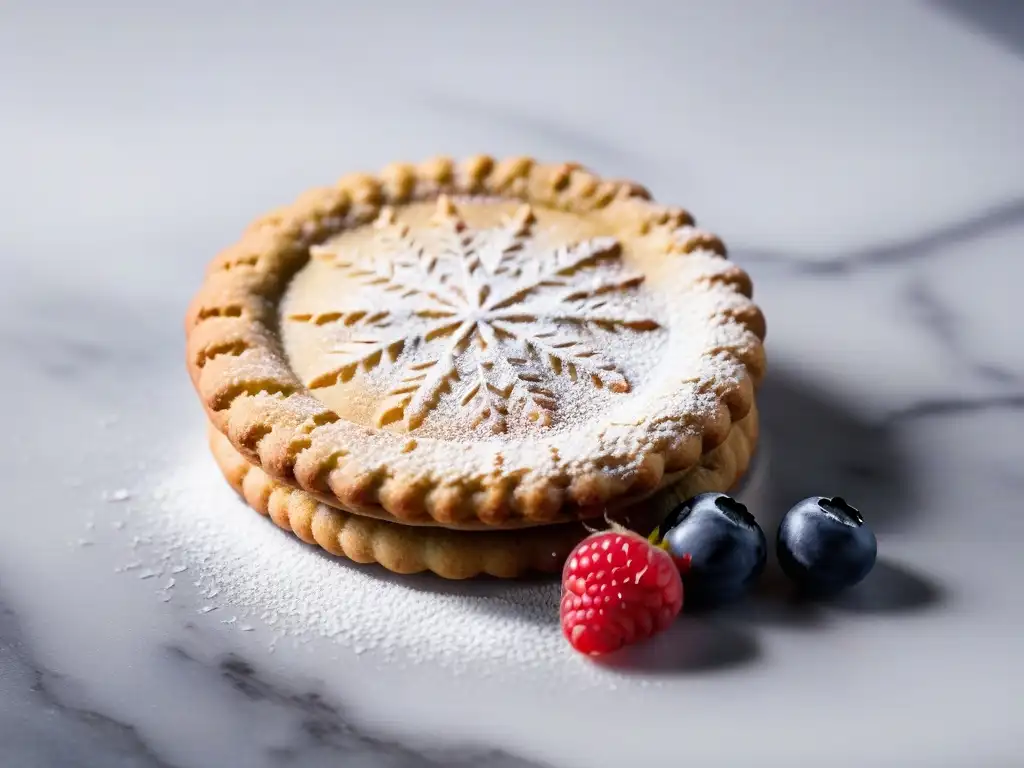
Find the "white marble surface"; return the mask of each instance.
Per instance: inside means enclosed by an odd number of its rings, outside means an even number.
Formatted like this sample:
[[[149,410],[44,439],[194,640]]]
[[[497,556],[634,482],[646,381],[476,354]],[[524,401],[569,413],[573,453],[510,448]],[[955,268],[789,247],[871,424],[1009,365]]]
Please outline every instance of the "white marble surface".
[[[629,765],[1020,766],[1022,658],[1024,356],[1018,294],[1024,268],[1024,5],[1012,2],[653,2],[87,3],[12,1],[0,5],[0,342],[2,355],[4,528],[0,537],[0,764],[5,768],[307,766],[466,766],[588,768]],[[769,528],[788,503],[810,493],[844,493],[864,510],[879,534],[881,562],[869,581],[837,606],[793,605],[773,577],[746,603],[711,617],[683,619],[653,652],[624,668],[592,673],[566,651],[520,669],[516,647],[481,674],[438,662],[402,663],[415,649],[362,653],[343,637],[283,638],[256,617],[249,633],[223,622],[236,605],[201,615],[207,596],[184,575],[167,603],[152,580],[121,571],[139,547],[153,559],[159,543],[134,540],[161,514],[151,489],[201,445],[201,418],[183,371],[180,317],[205,262],[254,215],[340,173],[433,154],[480,151],[578,160],[605,174],[638,177],[662,200],[689,206],[754,276],[769,323],[772,370],[761,398],[772,452],[759,511]],[[455,591],[472,606],[504,605],[515,644],[549,640],[556,627],[517,612],[516,587],[468,586]],[[391,590],[444,590],[418,579]],[[134,496],[121,504],[102,498],[122,486]],[[225,494],[224,515],[242,513]]]

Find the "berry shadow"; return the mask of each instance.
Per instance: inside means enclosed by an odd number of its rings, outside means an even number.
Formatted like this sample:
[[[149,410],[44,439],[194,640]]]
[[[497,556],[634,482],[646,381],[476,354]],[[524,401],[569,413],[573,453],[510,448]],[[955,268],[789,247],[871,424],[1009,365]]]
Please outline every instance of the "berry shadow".
[[[747,626],[770,625],[803,631],[810,631],[823,628],[828,620],[820,604],[799,595],[791,583],[774,564],[770,563],[767,569],[748,595],[736,602],[717,609],[715,613]]]
[[[786,511],[798,501],[809,496],[840,495],[861,511],[867,523],[879,534],[908,528],[915,515],[919,496],[908,450],[901,443],[896,427],[883,421],[872,421],[858,414],[853,406],[838,396],[802,379],[798,374],[779,365],[771,366],[758,397],[764,443],[770,453],[766,488],[759,507],[752,507],[773,549],[778,525]]]
[[[945,599],[944,591],[938,583],[898,563],[888,560],[879,559],[869,575],[859,584],[827,602],[828,606],[853,613],[876,614],[893,614],[914,612],[931,608],[941,604]]]
[[[771,564],[751,594],[741,602],[721,609],[721,615],[741,623],[779,626],[789,629],[813,631],[822,628],[835,618],[835,612],[854,614],[885,614],[894,615],[917,612],[937,607],[945,600],[944,590],[937,582],[903,565],[881,557],[864,581],[834,597],[824,598],[812,598],[800,594],[794,584],[783,575],[775,563]]]
[[[760,648],[753,633],[719,616],[703,615],[683,615],[667,630],[642,643],[624,648],[595,662],[609,670],[628,675],[683,675],[720,672],[756,662],[760,656]]]

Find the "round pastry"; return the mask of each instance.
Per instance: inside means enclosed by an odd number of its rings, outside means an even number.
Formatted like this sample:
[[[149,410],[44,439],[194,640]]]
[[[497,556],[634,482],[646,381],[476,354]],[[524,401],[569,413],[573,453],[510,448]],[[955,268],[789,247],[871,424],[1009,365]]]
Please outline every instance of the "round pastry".
[[[655,204],[639,185],[602,179],[574,165],[542,165],[531,160],[476,157],[459,164],[447,159],[389,166],[377,176],[355,175],[303,195],[298,201],[253,223],[238,243],[215,258],[187,314],[188,368],[211,422],[246,459],[274,479],[350,512],[446,526],[518,526],[597,516],[668,486],[728,437],[732,423],[747,415],[764,370],[764,317],[751,300],[751,279],[726,260],[720,240],[695,228],[688,212]]]

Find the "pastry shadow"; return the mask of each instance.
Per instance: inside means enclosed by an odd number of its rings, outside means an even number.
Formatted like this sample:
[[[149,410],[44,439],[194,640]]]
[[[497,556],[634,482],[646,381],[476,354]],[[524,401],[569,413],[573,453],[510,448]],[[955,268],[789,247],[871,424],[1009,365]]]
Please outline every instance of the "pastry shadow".
[[[640,644],[628,647],[598,659],[596,663],[608,670],[627,675],[683,675],[721,672],[754,663],[761,656],[760,647],[753,633],[719,616],[703,615],[683,615],[667,630]]]
[[[930,0],[930,5],[939,9],[970,30],[981,34],[1010,49],[1018,56],[1024,57],[1024,5],[1017,0],[988,0],[984,3],[977,0]]]
[[[500,594],[486,598],[469,598],[465,604],[477,611],[493,617],[510,619],[531,624],[535,626],[547,627],[560,630],[560,619],[559,608],[560,590],[557,584],[550,584],[540,590],[518,593],[514,590],[504,591]]]
[[[393,574],[381,568],[373,568],[374,576],[400,587],[439,596],[456,602],[460,607],[498,618],[506,618],[541,626],[559,627],[560,583],[555,576],[536,575],[524,576],[514,579],[501,579],[489,576],[480,576],[464,580],[448,580],[429,573],[406,575]]]
[[[878,534],[904,528],[912,521],[918,496],[908,450],[901,444],[897,428],[889,423],[868,420],[838,396],[801,379],[798,375],[781,364],[771,366],[758,395],[762,429],[771,453],[762,509],[752,509],[759,518],[772,550],[778,525],[785,512],[798,501],[809,496],[841,495],[863,512],[866,520]]]

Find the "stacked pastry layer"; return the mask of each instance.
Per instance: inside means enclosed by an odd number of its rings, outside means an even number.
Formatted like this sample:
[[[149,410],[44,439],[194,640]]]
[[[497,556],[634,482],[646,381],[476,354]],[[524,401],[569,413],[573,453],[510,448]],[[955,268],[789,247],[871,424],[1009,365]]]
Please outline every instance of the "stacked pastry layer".
[[[708,490],[729,490],[741,480],[758,439],[754,391],[764,372],[764,323],[745,273],[726,261],[720,240],[695,228],[688,212],[656,205],[638,185],[601,179],[576,166],[476,157],[458,164],[442,157],[419,165],[395,164],[377,176],[353,175],[262,218],[213,262],[187,316],[189,370],[210,421],[210,446],[225,476],[252,507],[302,539],[337,555],[404,574],[426,570],[450,578],[556,570],[587,529],[585,521],[613,517],[640,531],[652,527],[677,500]]]

